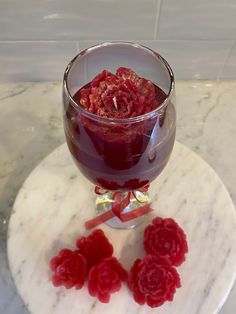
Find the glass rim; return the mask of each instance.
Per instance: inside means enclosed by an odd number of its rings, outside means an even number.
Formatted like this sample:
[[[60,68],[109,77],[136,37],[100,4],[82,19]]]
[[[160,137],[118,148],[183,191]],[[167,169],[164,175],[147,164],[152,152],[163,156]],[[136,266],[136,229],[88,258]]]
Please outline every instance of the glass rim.
[[[137,122],[158,115],[164,108],[168,106],[170,100],[174,92],[175,83],[174,76],[173,72],[169,64],[161,55],[150,48],[143,45],[131,42],[119,41],[111,42],[106,42],[94,45],[79,52],[68,64],[64,73],[63,80],[63,89],[70,102],[76,110],[81,111],[85,115],[90,118],[94,120],[99,120],[104,122],[125,123]],[[68,87],[67,80],[70,71],[75,61],[91,51],[95,50],[101,47],[112,45],[116,45],[120,44],[127,45],[132,45],[133,47],[140,48],[145,50],[152,55],[157,59],[162,62],[166,68],[169,74],[170,79],[170,83],[169,90],[166,97],[157,108],[147,113],[135,117],[125,118],[112,118],[100,116],[86,110],[81,106],[78,102],[74,101],[73,97],[70,92]]]

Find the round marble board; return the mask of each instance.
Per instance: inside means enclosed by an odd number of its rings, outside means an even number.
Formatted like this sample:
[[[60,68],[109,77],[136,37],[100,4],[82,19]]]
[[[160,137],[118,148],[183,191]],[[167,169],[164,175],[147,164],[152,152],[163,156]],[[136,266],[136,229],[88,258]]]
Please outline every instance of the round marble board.
[[[80,290],[59,288],[53,287],[50,281],[50,272],[48,264],[51,257],[64,247],[73,248],[75,244],[76,239],[85,234],[84,222],[95,215],[93,187],[80,173],[72,161],[66,145],[62,145],[41,162],[25,182],[19,193],[14,205],[9,226],[8,243],[8,256],[11,269],[17,288],[31,314],[87,314],[92,313],[101,314],[147,314],[151,313],[166,314],[210,314],[217,313],[225,300],[233,284],[236,274],[236,216],[232,202],[224,186],[213,170],[199,157],[180,143],[176,142],[172,155],[168,164],[161,175],[151,185],[150,194],[155,212],[141,225],[135,229],[123,230],[112,229],[105,225],[100,225],[114,245],[114,255],[119,258],[126,269],[129,269],[136,258],[144,256],[142,241],[144,228],[151,220],[153,216],[172,217],[183,227],[187,235],[189,246],[189,251],[186,262],[178,268],[182,282],[182,287],[178,289],[173,302],[164,304],[162,307],[154,309],[136,304],[126,286],[112,296],[109,304],[101,304],[96,298],[89,296],[86,287]]]

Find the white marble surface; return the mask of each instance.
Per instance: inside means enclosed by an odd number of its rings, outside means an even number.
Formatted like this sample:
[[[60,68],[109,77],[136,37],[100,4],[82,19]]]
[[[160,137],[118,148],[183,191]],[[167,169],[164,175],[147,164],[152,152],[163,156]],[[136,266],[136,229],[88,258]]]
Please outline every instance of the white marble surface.
[[[61,83],[24,83],[20,84],[0,84],[0,127],[1,131],[0,140],[0,196],[1,200],[0,215],[1,224],[0,229],[0,314],[24,314],[28,313],[17,293],[10,275],[6,254],[6,232],[9,215],[17,192],[26,178],[39,161],[60,144],[64,141],[61,117]],[[177,139],[195,151],[209,163],[217,172],[226,186],[235,204],[236,204],[236,174],[235,170],[236,150],[235,140],[236,134],[236,108],[235,104],[236,94],[236,81],[178,81],[177,86],[178,119],[177,124]],[[220,312],[220,314],[233,314],[236,310],[236,285]],[[232,237],[231,241],[236,241]]]
[[[96,298],[88,296],[86,289],[69,291],[63,288],[54,288],[50,282],[49,259],[64,247],[73,247],[76,239],[85,233],[84,222],[95,216],[95,195],[93,191],[93,185],[85,179],[75,166],[65,144],[59,147],[34,170],[24,184],[18,195],[13,208],[8,233],[8,256],[12,274],[19,292],[31,314],[63,314],[68,312],[72,314],[94,313],[111,314],[157,313],[164,314],[216,314],[228,295],[236,276],[236,242],[230,240],[236,237],[236,214],[233,204],[225,187],[211,168],[193,152],[176,142],[171,158],[167,166],[160,176],[151,184],[150,195],[155,212],[147,217],[147,221],[137,228],[129,230],[117,230],[101,225],[114,246],[115,254],[128,271],[135,259],[144,256],[143,243],[143,230],[153,216],[174,217],[184,229],[188,238],[189,251],[186,261],[179,269],[183,286],[177,292],[173,303],[167,303],[159,309],[152,309],[145,306],[140,306],[135,303],[127,288],[123,286],[120,292],[112,296],[111,302],[105,305],[97,302]]]

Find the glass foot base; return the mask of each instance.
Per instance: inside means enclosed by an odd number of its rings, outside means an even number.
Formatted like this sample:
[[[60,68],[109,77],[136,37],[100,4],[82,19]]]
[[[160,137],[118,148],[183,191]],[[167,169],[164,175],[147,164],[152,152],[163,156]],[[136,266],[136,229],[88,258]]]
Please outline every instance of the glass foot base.
[[[122,211],[122,213],[126,213],[132,211],[137,208],[146,204],[150,203],[149,197],[147,192],[134,191],[132,192],[131,193],[130,202],[128,206]],[[147,215],[143,215],[143,216],[136,218],[126,222],[122,222],[118,217],[115,217],[105,222],[108,225],[112,228],[121,229],[127,229],[134,228],[138,225],[145,221]],[[112,204],[114,203],[113,196],[115,192],[108,192],[101,195],[98,195],[96,199],[96,208],[98,212],[98,214],[101,214],[108,211],[112,209]],[[120,192],[122,193],[121,198],[122,196],[122,199],[127,197],[128,192]]]

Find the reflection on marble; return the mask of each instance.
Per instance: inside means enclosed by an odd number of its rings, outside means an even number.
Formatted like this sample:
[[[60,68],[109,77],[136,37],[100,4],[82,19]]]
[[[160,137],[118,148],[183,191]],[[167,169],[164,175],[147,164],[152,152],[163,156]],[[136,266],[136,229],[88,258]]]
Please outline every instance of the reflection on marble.
[[[0,142],[0,196],[1,200],[0,217],[0,313],[7,314],[28,314],[16,292],[8,268],[6,253],[6,224],[1,223],[8,219],[16,194],[25,179],[36,165],[50,152],[64,141],[61,116],[61,83],[28,83],[0,85],[0,107],[1,111],[0,120],[1,131]],[[235,163],[236,157],[235,137],[236,131],[235,117],[236,113],[235,101],[236,97],[236,81],[225,82],[207,81],[178,81],[176,85],[177,97],[177,139],[188,146],[206,160],[218,173],[228,189],[233,200],[236,205],[236,195],[235,191],[236,181]],[[236,304],[236,284],[220,313],[221,314],[230,314],[235,312]]]
[[[174,302],[166,304],[157,311],[163,314],[197,314],[216,313],[224,302],[233,284],[236,274],[236,242],[232,242],[231,238],[236,238],[236,213],[232,202],[224,186],[212,169],[194,153],[180,144],[176,143],[168,165],[160,176],[151,184],[150,197],[153,201],[152,206],[155,210],[145,223],[135,229],[123,230],[116,230],[103,225],[101,226],[115,247],[115,254],[127,270],[131,267],[134,260],[144,254],[142,242],[143,236],[143,229],[153,216],[174,217],[184,229],[187,235],[189,247],[188,259],[179,269],[181,275],[182,287],[176,294]],[[148,314],[155,313],[157,310],[135,304],[126,287],[122,287],[121,291],[112,297],[112,302],[106,305],[100,303],[88,295],[86,289],[69,291],[63,288],[54,288],[50,282],[49,259],[64,247],[73,247],[76,239],[85,233],[84,222],[95,215],[93,185],[85,179],[75,166],[68,151],[66,143],[57,149],[36,168],[23,185],[13,207],[8,236],[8,256],[12,273],[19,292],[32,314],[64,314],[69,310],[70,314],[95,313],[109,313],[124,314],[142,313]]]

